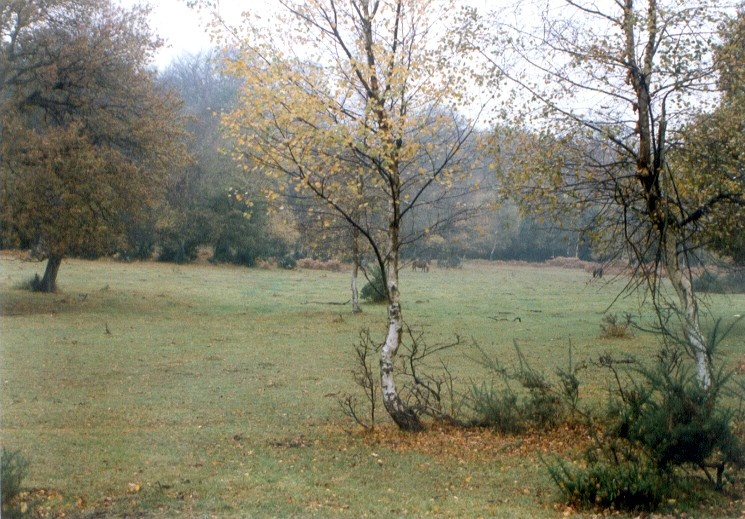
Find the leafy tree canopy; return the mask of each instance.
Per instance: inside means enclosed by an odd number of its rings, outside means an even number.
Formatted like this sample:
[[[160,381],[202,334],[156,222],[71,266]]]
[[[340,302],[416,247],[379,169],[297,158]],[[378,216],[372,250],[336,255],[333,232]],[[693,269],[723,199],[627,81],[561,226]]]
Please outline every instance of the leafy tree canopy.
[[[177,166],[184,159],[176,98],[155,87],[154,72],[147,66],[160,42],[148,29],[146,9],[139,7],[124,11],[107,0],[56,0],[44,3],[26,0],[3,4],[1,18],[0,83],[2,87],[0,122],[0,166],[3,237],[3,246],[36,246],[49,260],[45,277],[36,288],[46,291],[55,290],[57,269],[65,255],[95,255],[111,251],[121,237],[125,222],[133,220],[161,194],[161,180],[169,169]]]
[[[715,65],[719,73],[719,85],[722,96],[719,104],[712,112],[699,114],[685,130],[681,149],[673,155],[673,163],[684,173],[680,188],[681,195],[688,199],[687,206],[695,208],[687,217],[692,221],[700,217],[701,223],[696,228],[701,231],[697,236],[697,242],[701,245],[730,257],[738,264],[745,264],[745,11],[741,10],[738,15],[727,20],[721,27],[722,41],[715,52]]]

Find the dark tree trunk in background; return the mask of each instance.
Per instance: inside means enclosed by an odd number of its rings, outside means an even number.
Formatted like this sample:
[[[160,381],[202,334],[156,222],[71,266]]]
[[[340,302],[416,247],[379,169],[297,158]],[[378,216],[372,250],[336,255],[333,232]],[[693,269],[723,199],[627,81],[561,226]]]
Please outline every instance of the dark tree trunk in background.
[[[63,258],[60,256],[55,255],[53,256],[49,256],[43,278],[38,281],[38,274],[33,286],[34,291],[49,293],[56,292],[56,281],[58,272]]]

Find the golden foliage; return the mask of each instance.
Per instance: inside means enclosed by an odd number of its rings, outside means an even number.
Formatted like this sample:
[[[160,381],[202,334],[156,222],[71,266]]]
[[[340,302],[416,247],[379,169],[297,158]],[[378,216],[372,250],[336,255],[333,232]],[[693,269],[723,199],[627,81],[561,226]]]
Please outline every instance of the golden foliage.
[[[239,53],[225,63],[228,72],[244,81],[238,108],[224,117],[224,126],[235,141],[235,156],[250,171],[262,171],[272,183],[265,190],[270,201],[282,196],[319,200],[340,218],[384,230],[396,212],[402,213],[417,202],[422,192],[435,186],[441,191],[453,187],[454,175],[463,175],[465,168],[450,159],[463,142],[452,109],[463,103],[468,79],[460,65],[463,57],[434,46],[442,28],[433,22],[444,7],[440,3],[427,0],[387,0],[376,9],[364,2],[355,3],[358,10],[331,0],[316,0],[308,2],[288,2],[279,22],[286,30],[279,32],[246,19]]]

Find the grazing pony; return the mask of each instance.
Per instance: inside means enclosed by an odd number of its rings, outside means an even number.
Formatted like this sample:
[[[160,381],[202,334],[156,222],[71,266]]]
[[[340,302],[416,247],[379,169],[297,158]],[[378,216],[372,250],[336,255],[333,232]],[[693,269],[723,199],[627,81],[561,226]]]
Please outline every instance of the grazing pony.
[[[423,272],[428,272],[429,270],[429,266],[427,261],[423,260],[415,259],[412,263],[412,269],[415,271],[420,270]]]

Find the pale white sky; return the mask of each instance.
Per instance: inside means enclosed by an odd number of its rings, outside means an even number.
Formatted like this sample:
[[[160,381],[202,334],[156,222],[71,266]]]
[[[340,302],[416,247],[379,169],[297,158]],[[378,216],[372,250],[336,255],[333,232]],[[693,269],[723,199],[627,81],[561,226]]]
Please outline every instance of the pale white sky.
[[[151,16],[151,29],[166,41],[156,57],[156,66],[161,69],[165,67],[175,58],[187,52],[194,54],[211,47],[210,37],[205,25],[209,20],[209,15],[187,7],[187,0],[117,0],[120,5],[127,7],[139,4],[148,4],[152,7]],[[263,17],[270,18],[278,7],[276,0],[217,0],[220,11],[228,22],[238,22],[242,12],[249,11],[258,13]],[[490,0],[468,0],[467,3],[484,7],[490,4]]]
[[[125,7],[129,7],[139,4],[151,6],[151,28],[159,36],[165,40],[165,45],[160,50],[156,57],[156,65],[160,68],[167,66],[173,59],[187,52],[194,54],[211,47],[210,37],[205,25],[209,20],[209,16],[194,9],[187,7],[187,0],[118,0],[119,4]],[[248,10],[271,14],[275,2],[271,0],[218,0],[220,10],[229,21],[238,21],[241,12]]]

